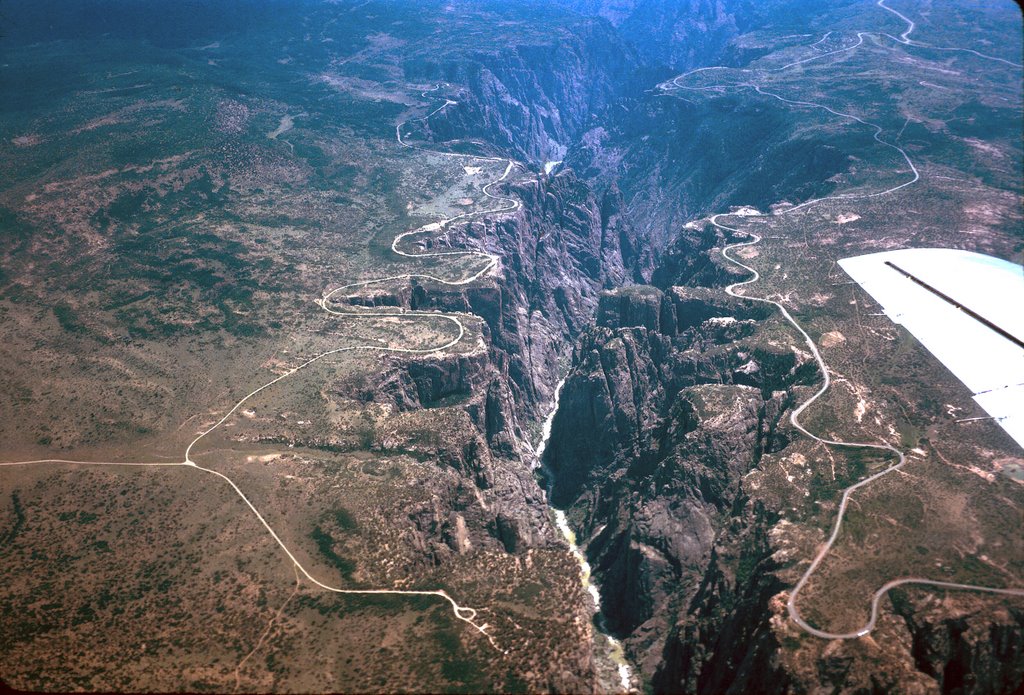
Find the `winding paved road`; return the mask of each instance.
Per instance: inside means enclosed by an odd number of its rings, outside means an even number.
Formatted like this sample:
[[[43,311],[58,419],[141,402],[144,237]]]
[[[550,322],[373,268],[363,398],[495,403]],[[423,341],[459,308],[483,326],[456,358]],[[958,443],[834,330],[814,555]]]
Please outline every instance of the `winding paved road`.
[[[329,305],[335,295],[374,284],[418,278],[450,286],[465,285],[475,281],[498,265],[499,256],[474,250],[413,253],[401,250],[400,244],[407,237],[441,230],[457,221],[481,215],[516,211],[520,206],[520,201],[491,194],[490,188],[506,179],[516,165],[512,160],[431,150],[406,142],[401,131],[410,121],[396,125],[396,139],[400,145],[438,155],[479,161],[508,162],[501,176],[482,188],[485,195],[502,203],[494,209],[467,213],[399,234],[390,245],[395,254],[409,258],[454,257],[479,257],[484,263],[478,271],[453,281],[429,274],[409,273],[345,284],[327,292],[315,302],[330,315],[362,319],[383,317],[409,319],[431,318],[449,321],[457,327],[457,335],[443,344],[427,348],[407,348],[366,345],[338,348],[321,353],[262,385],[240,399],[215,423],[190,442],[181,462],[105,462],[46,459],[0,463],[4,466],[43,464],[70,464],[112,466],[182,466],[194,468],[223,479],[248,507],[292,562],[296,570],[310,582],[324,590],[340,594],[419,596],[437,597],[449,603],[455,616],[485,636],[493,647],[500,650],[484,624],[478,623],[476,609],[460,606],[445,590],[350,589],[335,587],[316,579],[299,561],[251,501],[231,478],[217,471],[198,465],[192,458],[193,450],[199,442],[219,428],[248,400],[301,370],[331,355],[357,350],[411,354],[429,354],[444,351],[458,344],[467,330],[458,316],[427,311],[369,312],[343,309]],[[974,586],[910,577],[893,580],[880,587],[872,597],[870,619],[864,627],[852,633],[831,633],[815,628],[802,619],[796,606],[796,598],[830,550],[840,532],[843,518],[850,496],[855,490],[903,466],[906,461],[904,453],[889,444],[842,442],[820,438],[804,428],[799,421],[799,415],[830,388],[829,371],[814,342],[783,305],[772,300],[736,294],[736,289],[756,282],[760,277],[757,271],[730,256],[729,250],[758,243],[761,239],[751,233],[751,240],[726,246],[722,252],[725,258],[752,273],[751,279],[729,286],[726,290],[731,295],[770,304],[776,307],[804,338],[824,377],[823,385],[815,394],[791,413],[791,424],[808,437],[828,446],[877,449],[897,455],[897,463],[845,489],[832,533],[792,592],[787,606],[792,619],[809,633],[828,639],[849,639],[867,635],[876,625],[879,600],[892,588],[906,584],[927,585],[953,589],[965,589],[1024,597],[1024,590]],[[913,173],[913,179],[878,193],[827,196],[787,209],[784,214],[827,200],[866,198],[885,195],[916,182],[921,176],[903,149],[880,138],[883,128],[851,114],[840,112],[822,104],[789,99],[765,90],[753,82],[690,88],[679,84],[679,80],[699,72],[727,68],[715,66],[693,70],[659,86],[663,89],[694,90],[745,88],[794,106],[820,109],[873,128],[876,142],[899,151]],[[772,71],[788,69],[861,47],[867,35],[884,36],[903,45],[932,50],[968,52],[985,59],[1020,67],[1015,63],[970,49],[932,46],[913,41],[909,37],[916,27],[912,20],[878,0],[877,5],[907,22],[908,27],[899,37],[877,32],[857,32],[856,44],[787,64]],[[715,227],[741,234],[748,233],[717,222],[720,214],[710,218]],[[425,121],[456,102],[446,99],[445,103],[418,121]],[[811,47],[816,46],[830,37],[830,31]],[[440,85],[422,95],[439,90]]]
[[[790,593],[786,608],[790,618],[807,633],[826,639],[854,639],[868,635],[876,626],[881,599],[893,588],[904,585],[934,586],[945,589],[968,590],[1024,598],[1024,589],[991,587],[933,580],[919,577],[902,577],[887,582],[872,594],[869,620],[857,630],[843,633],[828,632],[810,625],[801,615],[797,605],[798,596],[831,550],[841,531],[843,519],[851,496],[855,491],[886,475],[902,468],[907,462],[905,453],[888,443],[846,442],[822,438],[807,430],[799,421],[801,414],[831,387],[830,372],[816,344],[783,304],[774,300],[737,293],[737,289],[757,282],[760,278],[759,272],[729,254],[734,249],[755,245],[762,240],[758,235],[722,224],[718,220],[731,214],[722,213],[710,216],[709,221],[718,229],[748,236],[750,240],[727,245],[721,251],[725,259],[749,272],[752,277],[727,287],[726,292],[733,296],[774,306],[802,337],[814,358],[823,377],[822,385],[814,394],[790,413],[790,424],[810,439],[830,447],[869,449],[888,452],[896,457],[896,463],[844,489],[832,531]],[[836,116],[854,121],[874,130],[873,137],[877,142],[898,152],[910,168],[912,179],[874,193],[838,194],[810,200],[774,214],[781,216],[828,200],[857,200],[889,195],[920,180],[920,173],[904,149],[881,138],[883,127],[852,114],[838,111],[824,104],[787,98],[764,89],[759,84],[749,82],[688,87],[678,81],[699,72],[729,68],[722,66],[712,66],[693,70],[658,86],[664,91],[677,90],[700,91],[745,88],[796,107],[821,109]],[[863,31],[857,32],[857,42],[851,46],[796,61],[764,72],[777,72],[833,55],[853,50],[862,45],[867,35],[885,36],[905,45],[937,50],[962,51],[1020,68],[1017,64],[969,49],[933,47],[911,41],[909,37],[915,27],[913,21],[878,0],[877,5],[905,20],[909,25],[899,38],[890,35]],[[830,31],[812,46],[818,45],[830,35]],[[751,73],[756,71],[740,68],[739,72]]]
[[[465,277],[451,280],[428,274],[408,273],[362,281],[341,286],[327,292],[314,302],[329,315],[357,319],[380,318],[420,319],[427,318],[451,321],[457,329],[456,336],[442,344],[427,348],[410,348],[364,345],[337,348],[320,353],[253,390],[241,398],[214,424],[194,438],[186,448],[183,462],[102,462],[59,459],[43,459],[28,461],[2,462],[0,466],[18,466],[38,464],[66,464],[112,466],[139,466],[190,467],[222,479],[251,511],[292,563],[296,571],[318,588],[338,594],[367,595],[423,596],[437,597],[449,603],[455,617],[485,636],[492,647],[505,653],[489,633],[487,624],[478,622],[476,609],[459,605],[445,590],[355,589],[336,587],[319,580],[307,570],[248,497],[230,477],[218,471],[201,466],[192,459],[193,450],[199,442],[218,429],[249,400],[298,372],[327,357],[349,351],[367,351],[409,354],[431,354],[441,352],[457,345],[465,335],[467,329],[458,316],[430,311],[410,311],[370,312],[342,309],[330,306],[333,296],[341,292],[386,282],[419,278],[450,286],[458,286],[472,283],[497,266],[500,260],[498,256],[480,251],[470,250],[412,253],[398,247],[409,236],[442,230],[456,222],[474,217],[516,211],[522,206],[519,200],[493,194],[490,189],[506,179],[517,165],[513,160],[431,150],[406,143],[401,130],[411,121],[405,121],[396,126],[396,137],[399,144],[405,147],[444,156],[484,162],[508,162],[501,176],[482,187],[482,192],[489,198],[499,201],[499,207],[466,213],[399,234],[392,242],[391,249],[395,254],[406,258],[478,257],[485,263],[480,269]],[[424,121],[456,102],[445,99],[445,103],[417,121]],[[439,89],[440,85],[422,95]]]
[[[857,630],[844,633],[834,633],[815,628],[803,619],[796,604],[798,595],[826,557],[840,534],[842,522],[851,495],[858,489],[904,466],[906,461],[905,453],[887,443],[846,442],[822,438],[807,430],[799,421],[800,415],[829,389],[831,382],[830,372],[814,341],[781,303],[769,299],[736,293],[736,288],[752,284],[760,279],[759,272],[728,254],[732,249],[754,245],[761,241],[760,236],[718,223],[718,218],[727,214],[720,214],[710,217],[711,224],[721,229],[750,236],[751,240],[728,245],[721,250],[724,258],[753,274],[749,279],[727,286],[726,292],[735,297],[769,304],[777,308],[782,315],[803,337],[823,376],[823,382],[818,391],[790,413],[790,421],[792,426],[811,439],[827,446],[887,451],[896,455],[899,462],[844,489],[832,532],[790,594],[787,604],[787,610],[792,620],[810,634],[827,639],[852,639],[868,635],[876,625],[880,601],[890,589],[907,584],[927,585],[950,589],[961,589],[1024,597],[1024,589],[1005,589],[932,580],[918,577],[904,577],[887,582],[872,595],[869,621]]]

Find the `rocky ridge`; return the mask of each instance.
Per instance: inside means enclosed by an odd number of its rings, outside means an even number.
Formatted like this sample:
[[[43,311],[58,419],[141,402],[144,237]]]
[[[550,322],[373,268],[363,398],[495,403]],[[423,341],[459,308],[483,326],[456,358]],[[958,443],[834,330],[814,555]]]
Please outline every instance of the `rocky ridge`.
[[[667,293],[653,287],[634,286],[602,294],[597,326],[586,333],[578,345],[555,422],[547,461],[555,476],[553,503],[571,507],[570,515],[587,541],[587,553],[607,597],[603,609],[610,630],[627,638],[649,679],[656,670],[673,611],[687,615],[687,604],[701,599],[692,588],[704,582],[706,595],[722,579],[715,556],[722,524],[731,518],[734,535],[754,544],[760,520],[742,513],[746,500],[739,482],[764,454],[783,447],[786,442],[777,425],[792,401],[788,389],[813,377],[813,366],[790,351],[767,348],[756,341],[757,322],[766,319],[764,308],[701,289],[673,287]],[[580,430],[598,434],[582,439],[569,434]]]
[[[541,493],[530,471],[534,424],[543,416],[553,396],[554,380],[571,347],[571,337],[584,328],[596,308],[601,287],[617,285],[648,257],[630,254],[639,245],[634,232],[616,213],[621,201],[612,191],[599,198],[570,172],[553,178],[541,177],[515,184],[510,191],[524,202],[523,211],[503,219],[477,221],[453,233],[447,241],[455,248],[478,245],[502,257],[498,271],[467,287],[452,287],[418,281],[407,288],[374,297],[376,304],[474,314],[482,319],[485,348],[468,354],[386,358],[387,366],[373,382],[361,383],[343,395],[404,412],[442,408],[458,410],[465,429],[458,428],[426,449],[460,471],[489,497],[499,498],[487,527],[510,553],[543,542],[549,526]],[[373,446],[392,450],[399,445],[376,433]]]
[[[353,434],[369,451],[409,451],[456,472],[458,480],[428,505],[407,510],[424,563],[438,565],[474,546],[528,557],[531,548],[556,544],[544,496],[531,470],[536,428],[567,365],[569,372],[548,449],[554,504],[566,507],[603,589],[605,626],[624,639],[645,683],[658,692],[720,692],[940,688],[945,691],[1007,692],[1021,684],[1022,615],[977,604],[954,615],[918,595],[893,593],[892,606],[904,639],[897,650],[865,645],[884,666],[884,678],[863,671],[859,655],[830,647],[798,653],[802,635],[788,628],[780,593],[793,584],[793,561],[773,534],[786,521],[742,484],[746,475],[789,445],[785,420],[801,389],[818,383],[816,369],[806,356],[770,340],[774,314],[764,306],[730,298],[719,288],[740,278],[734,268],[715,260],[724,239],[711,229],[683,223],[740,202],[762,206],[830,193],[835,175],[848,169],[870,137],[847,138],[841,143],[800,133],[800,114],[755,105],[738,93],[703,106],[643,94],[673,72],[709,63],[741,64],[763,49],[735,38],[758,27],[778,7],[744,2],[618,3],[566,0],[577,11],[601,16],[567,23],[556,41],[528,37],[511,47],[466,46],[436,55],[412,52],[401,66],[404,83],[436,83],[457,102],[416,135],[465,150],[502,153],[539,168],[546,160],[565,159],[559,174],[524,176],[506,186],[524,205],[516,214],[484,219],[454,229],[434,247],[479,248],[502,258],[498,269],[469,286],[455,288],[419,281],[357,301],[399,307],[465,312],[481,317],[483,344],[462,354],[383,358],[384,367],[367,382],[331,384],[338,399],[358,400],[390,416]],[[580,648],[574,660],[549,679],[528,680],[531,689],[580,690],[590,687],[592,664]],[[646,47],[637,38],[657,37]]]
[[[719,288],[741,278],[734,267],[717,260],[723,238],[710,229],[681,224],[704,212],[741,201],[766,206],[783,199],[796,202],[833,191],[832,177],[848,168],[862,143],[801,140],[798,117],[733,98],[728,118],[679,101],[643,99],[624,89],[615,108],[590,129],[581,115],[606,108],[605,99],[586,105],[564,97],[567,91],[523,77],[522,52],[480,69],[429,67],[423,77],[460,79],[471,86],[449,118],[432,125],[432,137],[468,140],[488,132],[489,141],[535,161],[561,156],[568,141],[562,173],[513,187],[524,209],[512,219],[471,224],[450,240],[455,245],[479,245],[502,256],[501,278],[464,289],[413,287],[408,306],[473,312],[485,320],[493,378],[486,386],[467,389],[487,394],[487,404],[473,420],[489,450],[511,456],[551,399],[555,378],[571,348],[571,365],[548,448],[547,463],[553,473],[552,503],[567,508],[602,589],[604,627],[624,639],[644,681],[661,692],[797,691],[816,683],[871,684],[849,673],[850,659],[821,655],[814,666],[787,660],[784,608],[777,596],[789,586],[789,564],[771,538],[779,514],[743,490],[743,476],[789,444],[783,421],[796,399],[794,390],[817,383],[817,370],[809,358],[765,338],[773,314],[763,306],[729,298]],[[546,526],[544,514],[530,513],[527,523],[512,499],[491,527],[509,551],[539,540],[528,529]],[[917,651],[943,655],[935,674],[955,661],[987,669],[991,656],[975,642],[966,648],[947,636],[919,637]],[[614,93],[615,78],[593,76],[599,94]],[[916,682],[916,669],[899,666],[900,682]],[[1018,639],[1011,619],[1000,644]],[[746,149],[753,129],[759,150]],[[520,467],[517,485],[531,486]],[[561,107],[559,120],[544,116]],[[528,507],[543,500],[533,493]]]

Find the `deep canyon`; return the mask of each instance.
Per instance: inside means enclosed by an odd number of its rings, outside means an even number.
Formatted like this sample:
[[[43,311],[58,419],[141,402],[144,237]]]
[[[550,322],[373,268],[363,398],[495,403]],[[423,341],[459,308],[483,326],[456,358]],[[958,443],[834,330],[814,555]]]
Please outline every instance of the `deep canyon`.
[[[45,7],[15,7],[20,35],[7,40],[0,89],[26,98],[5,110],[0,222],[3,226],[4,461],[173,459],[199,426],[213,423],[263,375],[281,374],[338,342],[354,350],[305,371],[242,407],[194,456],[237,480],[312,570],[352,587],[442,588],[485,620],[491,644],[430,601],[313,594],[234,497],[173,469],[153,489],[139,474],[2,468],[4,562],[0,678],[19,688],[600,692],[629,688],[643,693],[884,692],[1009,693],[1024,687],[1024,604],[1020,598],[904,585],[886,594],[877,628],[857,640],[825,640],[805,632],[786,614],[788,595],[832,526],[842,489],[892,463],[876,450],[837,450],[803,436],[790,419],[824,378],[802,338],[762,296],[782,302],[821,347],[836,385],[803,417],[807,428],[839,441],[884,441],[912,453],[910,466],[858,498],[836,552],[800,600],[816,626],[861,626],[872,591],[898,575],[993,586],[1021,588],[1023,487],[1003,472],[1023,464],[1020,449],[992,422],[957,424],[974,413],[968,392],[848,281],[835,261],[861,252],[928,244],[1021,258],[1020,13],[1012,3],[897,5],[918,27],[879,2],[596,0],[507,3],[255,3],[176,10],[157,23],[149,10],[118,1],[66,10],[52,23]],[[330,297],[335,308],[386,314],[380,321],[311,317],[308,306],[331,288],[379,276],[393,279]],[[601,597],[597,616],[552,510],[562,510]],[[49,92],[40,74],[100,37],[86,66]],[[761,276],[734,294],[725,290],[751,276],[721,250],[757,235],[740,258]],[[467,333],[451,350],[431,351],[452,336],[432,311],[458,317]],[[425,256],[395,259],[392,238],[434,223],[403,246]],[[106,565],[86,590],[69,589],[100,557]],[[517,209],[490,214],[496,194],[519,202]],[[137,626],[162,614],[174,617],[157,629]]]

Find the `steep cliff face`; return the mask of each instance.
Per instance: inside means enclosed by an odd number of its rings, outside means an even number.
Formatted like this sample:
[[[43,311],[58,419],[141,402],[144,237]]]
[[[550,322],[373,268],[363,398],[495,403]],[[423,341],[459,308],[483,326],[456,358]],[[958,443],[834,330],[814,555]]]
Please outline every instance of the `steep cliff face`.
[[[768,532],[775,517],[761,505],[747,502],[737,507],[712,549],[706,571],[681,607],[667,637],[652,683],[655,692],[674,693],[715,693],[786,692],[794,689],[794,678],[777,659],[781,646],[771,627],[771,617],[782,609],[775,598],[785,587],[773,572],[776,568]]]
[[[603,610],[608,629],[624,638],[647,679],[659,668],[661,649],[677,614],[687,616],[692,607],[720,600],[722,584],[754,597],[747,601],[754,604],[777,587],[761,587],[751,566],[738,579],[716,559],[716,546],[727,530],[755,549],[764,534],[762,514],[749,510],[739,482],[763,454],[786,446],[776,427],[790,401],[786,388],[813,378],[813,367],[791,352],[776,350],[755,340],[756,322],[765,318],[765,309],[712,290],[675,287],[666,293],[655,288],[634,286],[602,294],[598,314],[598,326],[586,332],[577,347],[553,428],[547,461],[553,475],[552,502],[565,507],[586,542],[586,553],[603,588]],[[749,632],[756,634],[768,615],[751,606]],[[708,621],[700,628],[717,635]]]
[[[798,567],[776,541],[783,511],[745,483],[754,469],[791,445],[785,419],[795,405],[794,389],[819,383],[815,364],[779,336],[774,309],[731,297],[718,289],[744,275],[719,258],[723,237],[688,220],[741,203],[761,207],[830,194],[843,174],[884,143],[867,128],[808,129],[807,114],[740,83],[712,88],[699,100],[663,99],[652,87],[684,70],[707,65],[742,65],[772,49],[809,48],[827,28],[803,17],[813,0],[570,0],[518,3],[427,0],[419,4],[310,2],[310,16],[291,17],[274,54],[253,38],[267,64],[254,71],[244,52],[217,69],[272,75],[268,66],[303,65],[259,111],[258,143],[296,156],[295,170],[317,169],[317,187],[295,184],[343,209],[362,202],[333,194],[374,167],[337,166],[326,145],[338,132],[355,128],[371,145],[347,134],[340,142],[366,148],[393,140],[393,128],[425,103],[417,95],[431,83],[450,103],[420,121],[414,137],[443,149],[514,157],[538,173],[510,175],[503,192],[521,201],[521,210],[448,227],[443,239],[419,239],[424,248],[482,249],[501,260],[489,274],[461,287],[416,279],[401,287],[372,286],[351,303],[462,313],[473,337],[449,352],[382,356],[368,376],[348,380],[343,369],[317,394],[328,405],[322,424],[305,432],[286,422],[236,435],[235,442],[275,442],[366,459],[367,470],[427,463],[402,481],[426,494],[380,519],[401,529],[409,566],[438,575],[460,571],[469,589],[501,563],[551,583],[527,583],[483,609],[509,655],[507,690],[576,692],[595,689],[591,626],[577,569],[548,520],[548,501],[567,509],[602,590],[602,625],[623,639],[645,687],[660,692],[706,693],[909,690],[983,694],[1014,691],[1024,680],[1024,613],[968,599],[946,603],[910,590],[893,592],[885,607],[885,645],[870,640],[814,642],[787,620],[784,599]],[[897,136],[917,158],[927,130],[958,121],[958,136],[989,157],[1006,156],[985,142],[988,110],[965,104],[946,119],[906,120]],[[273,1],[244,19],[211,17],[210,31],[165,36],[167,45],[189,45],[197,57],[168,62],[197,71],[223,28],[269,23],[304,3]],[[548,449],[552,499],[546,499],[531,469],[538,425],[568,364],[569,371]],[[320,92],[291,103],[285,97],[316,74],[344,97],[324,109]],[[374,172],[373,196],[398,219],[405,203]],[[566,632],[549,649],[536,625],[563,619]],[[830,9],[863,5],[895,26],[900,19],[872,2],[836,0]],[[216,122],[227,131],[250,117],[239,102]],[[67,29],[69,37],[107,32],[105,21]],[[28,134],[10,139],[9,147],[34,148],[48,138]],[[913,46],[878,40],[872,50],[894,52]],[[258,201],[267,208],[286,208],[278,191]],[[565,160],[555,176],[539,172],[551,160]],[[235,85],[238,95],[264,88],[255,82]],[[189,227],[181,247],[202,247]],[[204,210],[218,206],[212,190],[202,195]],[[852,25],[839,24],[825,54]],[[516,625],[501,604],[523,609]],[[112,126],[107,115],[80,130]],[[1008,160],[1000,179],[1017,184]],[[471,688],[454,677],[440,687]],[[999,217],[979,203],[976,217]],[[217,75],[217,95],[233,82]],[[530,624],[530,612],[555,619]],[[76,326],[55,309],[58,323]],[[446,664],[457,675],[470,666]]]
[[[768,47],[756,41],[737,42],[742,35],[789,19],[797,27],[806,28],[807,17],[815,15],[815,3],[811,0],[558,0],[560,4],[582,14],[602,17],[614,26],[624,42],[634,50],[642,64],[658,69],[680,72],[703,65],[716,64],[739,65],[767,51]],[[851,4],[850,0],[842,0],[832,4],[838,7]]]
[[[676,69],[685,69],[709,58],[720,56],[739,32],[735,8],[739,3],[722,2],[718,0],[689,0],[685,2],[645,2],[638,0],[562,0],[562,3],[581,13],[599,16],[609,21],[645,63]]]
[[[853,666],[872,662],[842,649],[822,649],[798,663],[785,616],[784,591],[791,586],[792,564],[772,541],[780,511],[743,486],[746,474],[790,443],[783,422],[794,402],[793,387],[817,384],[818,372],[808,357],[770,338],[771,309],[729,297],[719,289],[743,274],[717,259],[722,237],[686,221],[740,203],[767,209],[779,201],[797,202],[833,192],[840,177],[877,145],[866,131],[809,132],[801,113],[732,88],[699,103],[642,94],[635,84],[653,85],[666,67],[743,63],[762,51],[756,40],[734,41],[773,13],[745,3],[591,3],[581,0],[573,8],[603,17],[568,29],[557,43],[527,40],[508,50],[417,57],[404,65],[409,80],[444,83],[456,104],[424,126],[424,136],[469,151],[498,151],[535,163],[564,158],[560,174],[517,183],[510,190],[524,205],[514,216],[466,225],[444,241],[454,247],[479,247],[502,257],[492,276],[463,289],[417,283],[383,301],[402,306],[469,312],[483,318],[486,355],[478,363],[432,358],[397,367],[379,389],[397,408],[413,412],[442,404],[459,410],[464,433],[434,451],[497,502],[485,524],[491,541],[512,552],[551,540],[542,498],[529,472],[527,446],[571,351],[571,365],[548,448],[552,503],[567,510],[602,589],[604,626],[624,640],[645,684],[660,692],[704,693],[803,690],[824,687],[871,690],[909,684],[952,692],[1004,692],[1021,682],[1020,668],[998,660],[1021,651],[1021,616],[962,616],[949,620],[918,607],[894,604],[905,623],[906,650],[890,650],[882,681]],[[456,552],[461,538],[456,521],[447,521],[438,540]],[[642,30],[671,37],[659,48],[638,43]]]
[[[689,693],[800,692],[820,687],[849,692],[890,691],[1012,693],[1021,684],[1022,615],[976,595],[945,602],[929,592],[895,591],[887,600],[880,642],[829,642],[806,636],[789,621],[785,601],[794,580],[793,557],[780,542],[780,529],[790,523],[747,479],[747,473],[786,454],[792,432],[784,423],[797,398],[793,389],[818,384],[820,377],[812,360],[771,339],[775,317],[765,306],[734,299],[715,287],[680,287],[672,282],[699,281],[714,285],[735,281],[729,270],[706,255],[714,234],[688,229],[653,274],[669,289],[634,285],[600,293],[596,326],[584,332],[575,350],[548,448],[547,462],[552,474],[551,502],[566,509],[602,589],[604,625],[620,638],[654,692]]]
[[[482,220],[461,228],[445,239],[453,248],[480,247],[501,257],[499,268],[472,285],[454,287],[418,280],[405,287],[354,301],[417,309],[469,313],[481,318],[484,344],[469,354],[390,358],[376,381],[350,386],[345,396],[388,408],[397,414],[368,435],[373,447],[436,456],[440,463],[457,469],[492,501],[484,527],[510,552],[544,542],[549,527],[539,488],[530,471],[529,452],[534,440],[533,425],[542,417],[551,400],[557,375],[572,351],[572,339],[591,322],[603,287],[616,285],[640,272],[649,256],[636,250],[642,243],[619,213],[622,198],[613,190],[599,198],[570,171],[555,177],[542,176],[513,185],[508,192],[524,202],[520,213],[495,220]],[[451,429],[428,437],[414,424],[418,412],[450,412]]]
[[[1011,692],[1024,681],[1024,666],[1014,656],[1024,651],[1024,612],[1012,608],[968,610],[956,615],[934,615],[934,605],[903,593],[893,595],[892,605],[895,613],[903,619],[911,638],[911,650],[917,669],[935,681],[943,693],[992,693]]]
[[[661,251],[687,222],[708,213],[743,204],[764,208],[781,200],[797,201],[828,194],[837,186],[832,178],[848,169],[857,157],[874,147],[869,134],[841,133],[830,140],[804,134],[800,114],[763,100],[750,99],[740,90],[731,90],[711,102],[692,103],[684,99],[648,98],[627,103],[598,125],[588,130],[565,156],[565,162],[600,189],[614,182],[622,191],[626,203],[624,211],[635,220],[654,250]]]
[[[432,125],[435,138],[446,141],[464,139],[481,140],[521,159],[538,163],[562,159],[569,146],[612,104],[624,97],[639,93],[640,84],[633,80],[637,65],[632,52],[605,22],[575,17],[554,37],[528,38],[507,49],[471,49],[451,57],[423,56],[405,65],[406,77],[422,81],[446,82],[461,88],[457,101],[445,120]],[[563,17],[552,17],[545,15],[540,22],[568,21]]]
[[[599,197],[570,171],[554,177],[540,177],[511,186],[508,192],[523,201],[522,211],[503,220],[472,223],[450,238],[453,247],[479,246],[500,256],[500,266],[491,276],[463,289],[420,283],[396,301],[407,301],[410,308],[473,312],[484,320],[492,359],[504,375],[519,416],[528,419],[540,417],[551,398],[560,360],[568,358],[573,337],[592,321],[601,288],[616,286],[625,280],[649,272],[650,258],[632,226],[621,215],[622,197],[614,189]]]

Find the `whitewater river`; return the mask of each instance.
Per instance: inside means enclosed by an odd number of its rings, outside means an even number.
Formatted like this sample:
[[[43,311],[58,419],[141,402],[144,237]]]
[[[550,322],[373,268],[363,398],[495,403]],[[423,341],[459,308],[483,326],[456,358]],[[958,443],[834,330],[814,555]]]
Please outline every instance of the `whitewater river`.
[[[577,544],[575,534],[569,525],[564,511],[550,506],[556,525],[569,547],[571,553],[580,566],[580,575],[583,585],[592,599],[594,613],[600,613],[601,597],[599,587],[592,581],[591,568],[585,556]],[[607,641],[608,655],[616,667],[622,692],[634,692],[632,685],[633,676],[631,667],[625,656],[622,644],[615,638],[603,632],[599,636]],[[541,438],[534,452],[539,466],[550,438],[553,421],[559,405],[562,388],[564,384],[564,378],[556,386],[552,408],[542,425]],[[551,480],[550,471],[547,478]],[[550,489],[548,496],[550,501]]]

